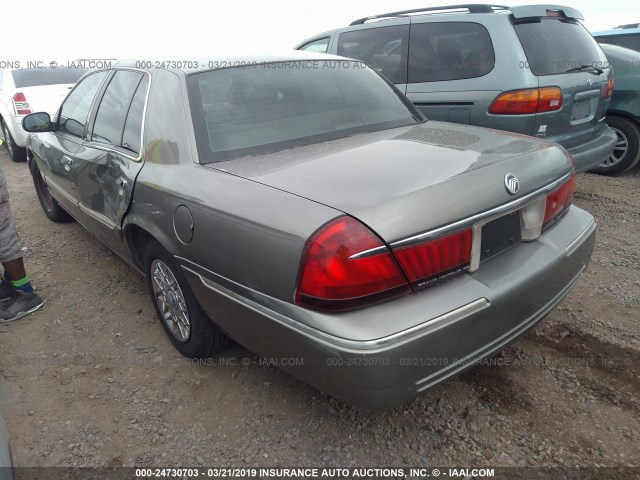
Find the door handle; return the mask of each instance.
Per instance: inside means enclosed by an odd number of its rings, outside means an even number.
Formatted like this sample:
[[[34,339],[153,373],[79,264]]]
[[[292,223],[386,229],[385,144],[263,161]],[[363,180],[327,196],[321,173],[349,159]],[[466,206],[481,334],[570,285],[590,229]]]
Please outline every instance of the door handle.
[[[119,177],[116,181],[116,184],[124,188],[125,187],[126,187],[128,183],[126,179],[120,178]]]
[[[63,167],[65,170],[65,171],[69,172],[71,171],[72,159],[67,156],[63,156],[62,159]]]

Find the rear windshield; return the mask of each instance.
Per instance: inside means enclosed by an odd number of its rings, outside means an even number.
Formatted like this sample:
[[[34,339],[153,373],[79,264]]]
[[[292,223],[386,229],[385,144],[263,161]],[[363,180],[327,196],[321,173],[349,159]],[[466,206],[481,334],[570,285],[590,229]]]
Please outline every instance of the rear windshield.
[[[70,68],[61,67],[57,68],[43,68],[23,69],[13,70],[12,74],[16,88],[23,88],[37,86],[68,84],[75,84],[87,71],[87,69],[81,68]]]
[[[262,154],[301,145],[345,137],[357,133],[374,131],[412,124],[423,120],[418,111],[381,77],[361,62],[336,60],[308,60],[249,65],[244,67],[209,71],[190,75],[187,80],[189,97],[201,163],[221,161],[236,157]]]
[[[514,25],[517,34],[525,52],[531,72],[535,75],[552,75],[565,73],[569,70],[579,68],[585,65],[591,65],[597,68],[601,68],[607,65],[607,60],[596,42],[582,25],[575,21],[553,18],[543,18],[519,22]]]

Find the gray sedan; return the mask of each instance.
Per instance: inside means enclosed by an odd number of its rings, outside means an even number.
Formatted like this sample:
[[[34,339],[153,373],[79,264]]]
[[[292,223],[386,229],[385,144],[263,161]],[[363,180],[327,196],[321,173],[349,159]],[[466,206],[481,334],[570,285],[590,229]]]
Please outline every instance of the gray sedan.
[[[142,61],[119,62],[114,68],[90,72],[73,89],[52,121],[46,113],[27,116],[22,125],[31,132],[27,154],[37,193],[46,215],[55,222],[73,217],[146,277],[153,303],[171,342],[187,357],[207,357],[226,347],[230,338],[306,382],[352,404],[373,408],[397,405],[497,352],[540,321],[576,284],[589,261],[596,233],[592,216],[571,204],[575,179],[573,160],[563,147],[521,135],[426,120],[400,92],[362,62],[318,54],[297,52],[281,56],[214,59],[170,64]]]

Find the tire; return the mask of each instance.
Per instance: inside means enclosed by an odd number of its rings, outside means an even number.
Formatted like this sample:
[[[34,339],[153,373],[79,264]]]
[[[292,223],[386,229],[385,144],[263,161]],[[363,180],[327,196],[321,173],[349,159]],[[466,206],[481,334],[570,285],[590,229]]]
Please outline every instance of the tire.
[[[72,218],[68,212],[62,208],[58,202],[53,198],[48,187],[44,181],[38,167],[34,165],[32,168],[32,177],[38,199],[45,214],[50,220],[56,223],[62,223],[71,220]]]
[[[17,162],[23,162],[27,160],[26,148],[20,147],[16,144],[4,120],[1,120],[2,131],[9,154],[12,161]]]
[[[229,338],[216,328],[197,301],[180,267],[171,254],[166,251],[158,242],[152,241],[147,247],[145,255],[145,270],[148,289],[157,314],[165,331],[176,349],[185,356],[189,358],[207,358],[228,346],[231,342]]]
[[[610,175],[620,173],[628,170],[634,167],[640,160],[640,125],[623,117],[611,116],[606,118],[606,122],[614,131],[618,137],[615,149],[611,156],[597,168],[592,171],[599,174]]]

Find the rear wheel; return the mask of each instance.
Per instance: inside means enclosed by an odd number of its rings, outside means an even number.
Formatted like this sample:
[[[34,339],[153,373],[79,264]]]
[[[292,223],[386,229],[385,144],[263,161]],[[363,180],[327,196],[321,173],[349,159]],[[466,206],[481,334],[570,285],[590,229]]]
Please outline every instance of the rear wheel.
[[[154,241],[147,246],[145,258],[146,275],[147,283],[156,312],[161,321],[162,325],[176,349],[188,358],[206,358],[223,349],[230,343],[230,339],[216,328],[197,301],[180,267],[171,254],[164,249],[158,242]]]
[[[15,162],[23,162],[27,160],[26,148],[20,147],[16,144],[4,120],[1,121],[2,130],[5,141],[9,154],[10,158]]]
[[[32,169],[32,176],[37,196],[45,214],[50,220],[57,223],[61,223],[70,220],[72,217],[60,205],[52,196],[49,189],[44,180],[38,167],[34,166]]]
[[[622,117],[607,117],[606,122],[614,131],[618,137],[616,145],[613,152],[608,159],[597,168],[593,170],[596,173],[608,175],[623,172],[632,168],[640,161],[640,125],[632,121]]]

